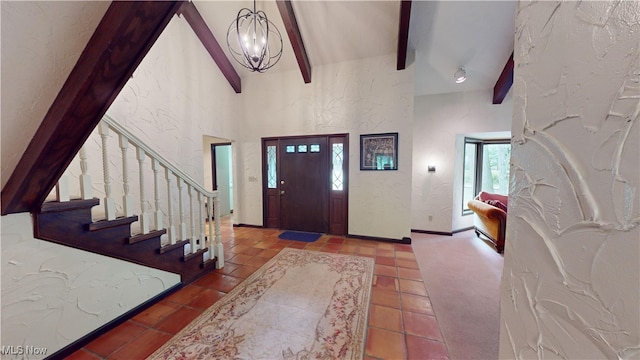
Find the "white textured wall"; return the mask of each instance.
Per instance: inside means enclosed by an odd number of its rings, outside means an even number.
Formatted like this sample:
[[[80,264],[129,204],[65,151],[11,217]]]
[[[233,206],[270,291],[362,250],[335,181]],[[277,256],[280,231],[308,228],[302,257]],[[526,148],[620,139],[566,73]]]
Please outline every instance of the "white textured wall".
[[[48,346],[50,354],[178,282],[178,275],[161,272],[34,239],[32,226],[27,213],[2,217],[2,345],[21,345]],[[192,177],[203,181],[202,134],[231,138],[231,122],[219,120],[230,118],[236,95],[184,20],[174,17],[108,112],[144,140],[151,139],[156,150],[184,168]],[[3,184],[10,173],[5,166],[11,162],[9,148],[21,155],[103,14],[96,14],[97,9],[107,9],[109,2],[2,2],[2,168]],[[119,153],[117,149],[112,154],[113,189],[117,197],[122,193]],[[91,155],[89,168],[100,172],[99,153],[96,149]],[[97,197],[103,190],[100,174],[93,177]],[[130,151],[130,168],[136,177],[135,152]],[[131,177],[132,188],[137,190],[137,178]],[[85,23],[96,17],[93,29]],[[140,208],[136,190],[133,205]],[[31,133],[25,130],[32,125]],[[111,141],[117,144],[115,136]]]
[[[240,222],[251,224],[262,224],[261,164],[261,137],[342,133],[349,133],[349,234],[384,237],[397,239],[410,235],[411,188],[407,185],[411,182],[411,167],[413,108],[413,67],[397,72],[395,64],[395,54],[362,60],[313,67],[312,83],[305,85],[298,70],[281,73],[267,73],[246,78],[243,83],[242,131],[237,134],[242,141],[238,150],[240,159],[238,170],[238,182],[233,185],[241,189],[236,205],[242,210]],[[399,132],[399,171],[359,171],[359,138],[360,134]],[[256,176],[258,181],[250,183],[249,178]]]
[[[415,98],[414,111],[412,192],[411,229],[448,232],[472,226],[472,216],[462,216],[462,173],[463,145],[459,141],[466,134],[484,132],[509,131],[511,126],[513,99],[510,91],[502,104],[492,105],[492,90],[421,96]],[[436,173],[430,173],[426,170],[429,164],[436,165]]]
[[[47,347],[49,355],[180,281],[177,275],[150,269],[105,257],[34,239],[30,215],[22,213],[1,217],[1,265],[2,269],[1,296],[1,345],[26,345]],[[5,184],[107,8],[110,2],[47,2],[4,2],[0,4],[2,16],[2,187]]]
[[[30,214],[22,213],[0,217],[2,242],[1,341],[2,346],[31,346],[48,348],[48,356],[179,282],[178,275],[83,251],[39,240],[33,238],[33,226]]]
[[[170,22],[107,112],[112,117],[148,144],[155,144],[153,148],[200,183],[204,181],[202,161],[202,136],[206,135],[233,140],[234,124],[234,114],[239,96],[235,93],[218,68],[185,19],[175,16]]]
[[[1,120],[1,185],[5,185],[36,131],[68,76],[109,5],[109,1],[23,1],[17,2],[1,1],[0,5],[1,13],[1,75],[2,97]]]
[[[500,350],[500,358],[640,359],[640,191],[639,155],[640,151],[640,58],[639,53],[640,3],[633,1],[611,2],[520,2],[516,29],[512,171],[502,292]]]
[[[184,18],[174,16],[148,53],[106,113],[157,152],[206,188],[211,188],[210,161],[207,167],[203,165],[203,134],[232,140],[234,128],[234,114],[240,95],[235,93]],[[102,172],[100,138],[96,129],[86,145],[90,161],[89,170],[92,175],[94,196],[104,198],[104,182]],[[110,176],[112,180],[112,189],[118,214],[122,213],[122,162],[117,136],[111,132],[110,143]],[[138,168],[135,149],[131,145],[128,152],[130,175],[130,189],[133,202],[134,214],[141,214]],[[145,210],[149,213],[154,212],[153,175],[148,155],[145,162],[146,203]],[[160,171],[160,201],[165,210],[164,225],[168,224],[166,207],[167,195],[165,173]],[[79,162],[76,158],[69,169],[72,179],[77,178],[80,173]],[[79,185],[74,179],[70,186],[72,194],[79,194]],[[178,214],[178,194],[173,190],[174,214]],[[103,217],[102,207],[96,207],[93,212],[95,218]],[[186,213],[185,223],[190,224],[190,217]],[[185,190],[184,200],[188,199]]]
[[[204,181],[202,135],[234,140],[234,222],[262,225],[261,161],[261,137],[350,132],[350,167],[349,232],[353,234],[397,238],[410,236],[411,189],[407,185],[411,180],[413,85],[413,69],[395,71],[395,58],[391,55],[366,60],[314,67],[313,83],[305,85],[298,70],[243,77],[243,94],[235,94],[186,22],[177,16],[170,23],[107,113],[143,140],[158,145],[155,149],[199,181]],[[359,134],[399,131],[399,171],[361,172],[359,168]],[[113,161],[115,172],[113,176],[117,179],[119,160],[116,153]],[[122,187],[114,185],[115,197],[119,196]],[[97,146],[93,151],[93,158],[98,157]],[[98,179],[96,190],[101,191]],[[133,185],[134,199],[137,193]]]

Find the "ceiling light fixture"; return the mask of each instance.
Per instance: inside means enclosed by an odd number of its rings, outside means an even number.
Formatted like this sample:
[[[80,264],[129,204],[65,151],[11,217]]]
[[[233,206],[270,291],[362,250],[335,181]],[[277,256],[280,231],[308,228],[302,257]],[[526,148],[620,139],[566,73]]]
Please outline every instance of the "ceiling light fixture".
[[[256,1],[254,0],[253,11],[244,7],[239,11],[235,20],[230,24],[227,34],[227,45],[234,59],[243,66],[247,68],[251,71],[263,72],[275,65],[279,60],[282,54],[283,45],[281,34],[274,24],[268,19],[266,13],[261,10],[256,12]]]
[[[463,67],[459,67],[457,71],[454,74],[454,78],[456,83],[458,83],[458,84],[463,82],[467,79],[466,74],[466,72]]]

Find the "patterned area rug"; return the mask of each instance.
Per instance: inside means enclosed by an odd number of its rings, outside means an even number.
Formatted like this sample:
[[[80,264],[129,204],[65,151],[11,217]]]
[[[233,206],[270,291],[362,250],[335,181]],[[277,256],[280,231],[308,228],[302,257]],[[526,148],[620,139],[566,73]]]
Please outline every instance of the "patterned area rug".
[[[367,320],[374,261],[370,258],[286,248],[192,322],[148,358],[156,359],[362,359],[364,354]]]

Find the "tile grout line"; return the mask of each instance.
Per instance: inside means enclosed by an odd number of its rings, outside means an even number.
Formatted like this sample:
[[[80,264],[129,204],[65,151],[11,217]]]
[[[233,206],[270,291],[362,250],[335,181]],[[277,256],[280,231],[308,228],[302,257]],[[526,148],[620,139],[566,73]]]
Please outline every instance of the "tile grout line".
[[[420,280],[416,280],[415,276],[405,275],[410,278],[401,277],[400,269],[421,271],[412,248],[399,250],[393,243],[391,249],[386,246],[381,248],[379,243],[369,246],[363,246],[361,241],[342,238],[340,242],[334,241],[329,237],[321,244],[309,246],[308,250],[368,257],[374,260],[374,276],[378,275],[375,272],[376,258],[384,256],[378,254],[384,250],[386,256],[392,250],[393,253],[395,276],[392,277],[397,284],[397,293],[402,329],[400,333],[404,340],[404,350],[405,356],[409,357],[408,335],[405,314],[413,312],[404,309],[402,294],[425,297],[431,302],[424,278],[420,275]],[[257,256],[262,252],[272,250],[277,254],[284,248],[306,248],[308,244],[291,246],[296,243],[292,241],[286,242],[279,240],[274,241],[273,236],[264,236],[259,240],[250,240],[236,234],[224,244],[226,253],[230,258],[224,260],[238,267],[228,273],[222,272],[214,272],[221,275],[221,278],[228,277],[235,279],[242,283],[246,278],[231,274],[236,271],[253,273],[260,268],[250,265],[255,258],[260,258],[267,261],[275,255],[265,257]],[[167,302],[178,306],[175,310],[154,324],[150,326],[131,319],[132,323],[137,324],[145,328],[140,334],[112,351],[108,356],[113,354],[128,345],[150,329],[173,336],[175,335],[155,328],[166,322],[168,318],[183,308],[195,311],[201,314],[207,310],[180,303],[167,299]],[[421,282],[425,289],[426,295],[403,292],[400,284],[401,280]],[[369,334],[369,329],[373,328],[399,333],[395,331],[370,325],[370,312],[374,305],[384,307],[389,307],[373,303],[373,296],[369,300],[369,311],[367,311],[367,330],[365,334],[363,356],[373,357],[367,354],[367,342]],[[449,351],[435,312],[432,307],[431,314],[419,314],[433,317],[437,325],[442,341],[419,335],[411,335],[431,341],[443,343],[448,355]],[[223,291],[216,287],[191,284],[203,289],[193,299],[200,298],[202,291],[209,289],[227,294]],[[397,260],[416,262],[418,269],[400,266]],[[398,257],[398,252],[413,253],[413,257]],[[247,258],[238,258],[241,263],[235,263],[231,260],[238,255],[243,255]],[[235,253],[233,249],[240,246],[247,247]],[[246,237],[251,238],[250,232],[246,231]],[[372,283],[371,291],[373,295],[374,284]],[[93,355],[94,353],[84,348],[83,349]],[[271,247],[278,244],[275,249]]]

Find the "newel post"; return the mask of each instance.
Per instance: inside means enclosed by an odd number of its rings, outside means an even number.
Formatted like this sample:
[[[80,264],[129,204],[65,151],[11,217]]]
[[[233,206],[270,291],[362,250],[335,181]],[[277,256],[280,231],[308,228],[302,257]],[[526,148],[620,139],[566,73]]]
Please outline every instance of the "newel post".
[[[216,265],[218,269],[224,268],[224,252],[223,245],[221,241],[221,224],[219,202],[219,193],[216,192],[216,196],[213,198],[214,202],[214,207],[215,229],[215,245],[216,249],[215,253],[217,257],[217,261]]]

